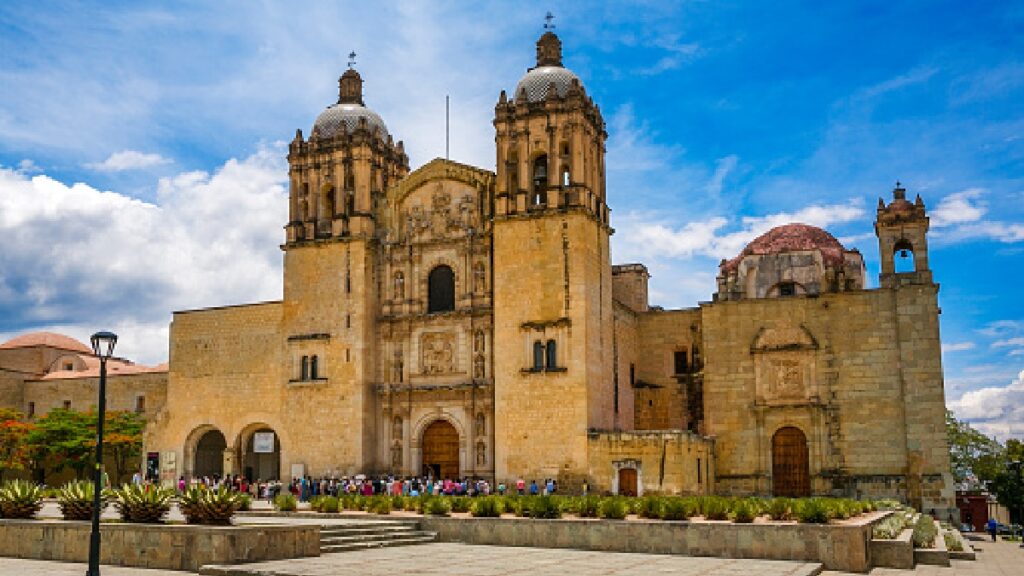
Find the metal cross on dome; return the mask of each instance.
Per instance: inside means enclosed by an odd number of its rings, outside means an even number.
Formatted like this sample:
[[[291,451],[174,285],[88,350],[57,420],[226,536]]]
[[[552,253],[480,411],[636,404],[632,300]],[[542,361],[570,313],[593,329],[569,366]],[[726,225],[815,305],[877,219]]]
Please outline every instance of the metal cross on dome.
[[[552,30],[556,27],[551,21],[556,17],[549,10],[546,14],[545,19],[546,23],[544,25],[544,29],[548,30]]]
[[[355,63],[356,53],[353,51],[349,53],[348,57],[349,59],[348,64],[348,68],[351,69],[354,67]]]

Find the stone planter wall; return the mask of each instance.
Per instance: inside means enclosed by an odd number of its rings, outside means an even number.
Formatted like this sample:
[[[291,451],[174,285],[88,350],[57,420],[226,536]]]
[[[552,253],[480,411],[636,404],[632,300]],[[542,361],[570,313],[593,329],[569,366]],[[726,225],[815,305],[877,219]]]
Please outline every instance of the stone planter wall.
[[[319,527],[311,525],[267,526],[226,526],[158,525],[101,523],[101,564],[193,571],[206,564],[227,564],[315,556],[319,556]],[[72,562],[87,562],[91,526],[89,522],[34,520],[0,520],[0,556]]]
[[[420,524],[423,530],[437,532],[438,541],[488,545],[519,546],[702,556],[805,561],[822,563],[826,569],[865,573],[872,567],[870,553],[871,525],[889,513],[874,513],[842,525],[822,525],[779,523],[738,524],[727,522],[695,522],[587,520],[583,519],[537,520],[522,518],[423,517]]]
[[[896,540],[872,539],[870,543],[870,549],[872,565],[876,567],[903,569],[914,569],[914,550],[912,540],[913,529],[904,529]]]
[[[944,531],[936,520],[935,525],[938,531],[933,548],[928,549],[920,548],[915,548],[913,552],[915,563],[929,565],[933,565],[950,567],[950,557],[943,536]]]

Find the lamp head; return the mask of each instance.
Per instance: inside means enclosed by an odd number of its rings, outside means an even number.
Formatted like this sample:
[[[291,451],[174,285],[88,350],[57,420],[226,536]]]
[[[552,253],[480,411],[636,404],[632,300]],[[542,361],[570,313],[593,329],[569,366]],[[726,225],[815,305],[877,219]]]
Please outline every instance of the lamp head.
[[[92,335],[91,339],[92,348],[96,356],[105,361],[111,357],[118,338],[116,334],[108,331],[101,331]]]

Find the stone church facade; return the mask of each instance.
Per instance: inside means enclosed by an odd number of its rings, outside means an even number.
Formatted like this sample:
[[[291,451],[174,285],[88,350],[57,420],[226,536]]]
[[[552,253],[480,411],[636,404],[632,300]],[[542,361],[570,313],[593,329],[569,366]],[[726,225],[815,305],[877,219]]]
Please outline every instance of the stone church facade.
[[[561,41],[549,31],[537,42],[537,63],[495,107],[496,172],[439,159],[410,172],[408,157],[377,114],[364,104],[360,74],[349,68],[339,80],[339,100],[320,114],[308,138],[298,131],[289,148],[289,212],[284,245],[284,298],[279,301],[174,313],[165,401],[147,430],[146,450],[158,457],[162,478],[219,473],[269,478],[380,473],[483,477],[503,481],[555,478],[570,491],[586,481],[597,490],[613,492],[895,496],[927,509],[952,509],[953,491],[945,436],[937,293],[928,265],[926,207],[897,186],[892,202],[879,202],[876,225],[883,260],[879,288],[867,289],[863,258],[823,230],[797,223],[773,229],[721,264],[714,298],[691,309],[664,310],[647,303],[647,269],[641,264],[612,265],[609,238],[613,232],[605,187],[605,127],[601,112],[576,75],[562,65]],[[913,269],[896,271],[897,255],[912,254]]]

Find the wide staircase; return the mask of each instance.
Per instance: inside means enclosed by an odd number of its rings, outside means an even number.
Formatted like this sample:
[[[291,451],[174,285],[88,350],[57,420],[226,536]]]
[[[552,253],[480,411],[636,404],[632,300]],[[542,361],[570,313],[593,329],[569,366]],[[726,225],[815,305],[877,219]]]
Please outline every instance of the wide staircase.
[[[429,543],[435,541],[436,533],[419,530],[419,522],[414,520],[398,521],[372,521],[325,525],[321,526],[320,539],[320,554],[343,552],[383,547],[402,546]]]

